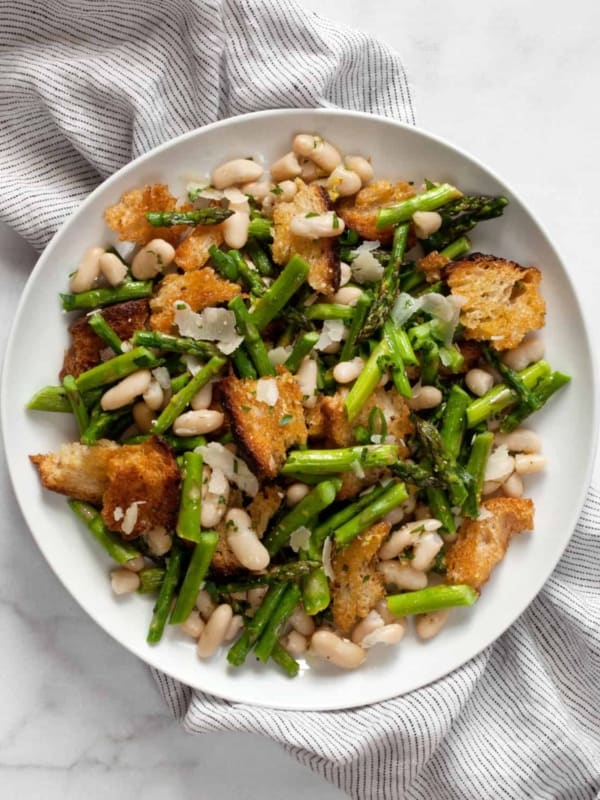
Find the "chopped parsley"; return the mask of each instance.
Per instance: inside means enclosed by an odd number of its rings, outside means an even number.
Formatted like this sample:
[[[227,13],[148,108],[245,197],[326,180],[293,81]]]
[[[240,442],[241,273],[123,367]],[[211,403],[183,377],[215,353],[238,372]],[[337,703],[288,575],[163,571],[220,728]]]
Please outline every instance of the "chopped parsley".
[[[293,420],[293,416],[290,414],[286,414],[281,417],[279,421],[279,425],[283,427],[283,426],[287,425]]]

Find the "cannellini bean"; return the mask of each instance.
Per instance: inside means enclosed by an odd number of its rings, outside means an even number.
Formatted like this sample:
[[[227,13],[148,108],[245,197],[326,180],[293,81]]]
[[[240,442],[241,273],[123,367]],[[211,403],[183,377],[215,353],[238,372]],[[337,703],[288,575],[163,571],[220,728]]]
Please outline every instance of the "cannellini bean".
[[[145,392],[149,385],[152,377],[150,370],[138,370],[123,379],[105,393],[101,399],[101,408],[106,411],[115,410],[129,404],[137,397]]]
[[[497,446],[502,444],[506,446],[510,452],[517,453],[537,453],[541,450],[542,442],[538,434],[533,431],[524,428],[520,428],[507,434],[495,434],[494,441]]]
[[[406,515],[413,513],[416,507],[417,503],[417,496],[414,490],[409,495],[408,499],[401,505]],[[411,491],[409,487],[409,492]]]
[[[76,271],[70,279],[69,287],[71,292],[76,293],[87,291],[93,288],[100,274],[100,258],[105,252],[104,248],[100,247],[92,247],[86,251]]]
[[[340,262],[340,287],[344,287],[352,278],[352,271],[350,266],[345,262]]]
[[[386,585],[391,585],[401,590],[407,590],[411,591],[425,588],[427,585],[427,577],[424,573],[414,569],[412,566],[401,564],[395,560],[387,560],[381,562],[378,566],[378,570],[383,576]]]
[[[172,545],[172,537],[163,526],[158,526],[151,529],[144,534],[151,555],[158,556],[162,556],[170,550]]]
[[[211,179],[211,185],[217,189],[224,189],[233,186],[256,181],[263,175],[263,168],[257,163],[250,159],[239,158],[231,160],[222,164],[214,170]]]
[[[295,376],[297,382],[298,382],[303,399],[303,405],[307,408],[311,408],[315,406],[317,401],[316,395],[318,370],[316,362],[307,356],[303,361],[298,370]]]
[[[383,520],[388,523],[392,526],[399,524],[405,516],[405,512],[401,504],[386,514]]]
[[[186,412],[176,418],[173,424],[173,430],[176,436],[195,436],[213,432],[219,429],[222,425],[224,421],[224,414],[218,411],[209,409],[199,409]]]
[[[223,487],[223,491],[219,494],[209,491],[209,485],[212,472],[209,467],[204,466],[203,471],[202,487],[201,510],[201,523],[203,528],[209,529],[217,526],[226,513],[230,490],[229,484],[225,479]]]
[[[143,399],[149,408],[154,411],[161,409],[164,401],[164,392],[159,382],[153,377],[147,389],[143,394]]]
[[[279,182],[293,179],[300,176],[301,172],[301,167],[296,154],[293,152],[289,152],[272,164],[270,171],[274,181]]]
[[[498,490],[502,485],[502,483],[497,481],[484,481],[482,487],[482,495],[487,496],[492,494]]]
[[[412,215],[412,220],[417,238],[424,239],[436,232],[440,229],[442,222],[441,215],[435,211],[417,211]]]
[[[205,589],[201,589],[198,593],[195,604],[197,609],[204,620],[208,620],[216,608],[216,604],[212,600],[210,594]]]
[[[212,382],[209,382],[192,397],[190,404],[193,410],[201,410],[208,409],[212,403],[213,387]]]
[[[248,231],[250,220],[249,212],[241,211],[235,211],[233,215],[225,220],[221,226],[225,243],[231,248],[238,249],[244,247],[248,238]]]
[[[99,263],[100,271],[110,285],[114,287],[120,285],[125,280],[127,273],[127,267],[115,253],[109,253],[105,252],[100,256]]]
[[[532,337],[526,339],[517,347],[510,351],[506,352],[501,356],[501,360],[508,366],[517,371],[524,369],[530,364],[543,358],[545,351],[544,341],[538,337]]]
[[[235,508],[229,510],[226,515],[227,542],[240,563],[248,569],[253,571],[262,570],[268,566],[270,559],[269,553],[252,528],[249,515],[243,509]]]
[[[134,277],[141,280],[151,279],[161,272],[171,264],[174,258],[175,250],[170,243],[162,239],[154,239],[147,243],[134,257],[131,266],[131,271]]]
[[[267,197],[273,188],[273,184],[268,181],[255,181],[244,184],[241,188],[243,193],[252,197],[259,203]]]
[[[326,183],[327,188],[330,192],[334,193],[339,197],[347,197],[356,194],[360,189],[362,184],[360,176],[355,172],[348,169],[342,166],[337,166],[331,173]]]
[[[366,657],[366,653],[360,646],[355,644],[348,639],[344,639],[328,630],[322,629],[315,632],[311,638],[310,647],[310,651],[316,655],[330,661],[335,665],[344,669],[354,669],[360,666],[364,661]]]
[[[426,572],[430,569],[437,554],[443,546],[443,539],[435,532],[421,534],[414,548],[414,556],[410,564],[414,570]]]
[[[282,642],[283,645],[291,655],[296,656],[302,655],[306,652],[308,645],[306,637],[297,631],[292,629],[284,638]]]
[[[359,287],[351,286],[346,286],[341,288],[331,297],[331,301],[336,304],[339,304],[354,307],[364,292]]]
[[[335,147],[320,137],[309,134],[299,134],[294,137],[292,148],[296,154],[313,162],[328,174],[343,162],[340,154]]]
[[[276,195],[276,200],[280,202],[288,202],[292,200],[295,196],[297,192],[297,187],[294,181],[290,180],[284,180],[278,184],[278,188],[281,189],[281,193]]]
[[[514,456],[516,474],[522,475],[531,474],[544,470],[546,464],[546,459],[544,455],[531,453],[531,454],[519,453]]]
[[[231,187],[224,190],[223,194],[228,203],[228,207],[233,211],[237,211],[249,213],[250,211],[249,200],[246,194],[244,194],[238,187]]]
[[[198,641],[197,651],[199,658],[207,658],[213,655],[225,640],[226,634],[233,617],[232,607],[227,604],[222,604],[214,610],[207,622]]]
[[[364,638],[385,625],[384,621],[377,610],[371,610],[364,619],[362,619],[352,630],[351,637],[352,643],[361,644]]]
[[[502,445],[492,451],[487,461],[484,477],[484,481],[489,482],[491,481],[501,483],[505,481],[512,473],[515,466],[515,462],[513,456],[509,455],[506,446]]]
[[[345,164],[348,170],[354,171],[359,177],[363,185],[367,184],[373,177],[373,169],[371,164],[365,157],[354,155],[350,155],[345,158]]]
[[[248,590],[247,599],[249,604],[252,609],[256,609],[262,602],[268,590],[269,586],[259,586]]]
[[[356,357],[349,361],[342,361],[335,365],[332,373],[335,381],[341,384],[346,384],[356,380],[362,371],[365,363],[363,359],[359,357]]]
[[[524,490],[523,480],[517,472],[514,472],[502,485],[502,491],[505,496],[515,498],[519,498],[523,496]]]
[[[415,620],[415,627],[418,637],[425,640],[433,638],[442,628],[445,624],[449,616],[450,609],[440,609],[438,610],[417,616]]]
[[[233,616],[225,633],[224,641],[228,642],[231,641],[236,637],[243,627],[243,617],[238,614]]]
[[[412,389],[412,397],[408,399],[408,405],[413,410],[422,410],[437,407],[442,401],[443,397],[441,392],[437,387],[431,386],[422,386],[418,385]]]
[[[145,434],[150,432],[155,418],[155,414],[144,401],[139,401],[134,404],[132,410],[133,419],[140,434]]]
[[[128,570],[134,572],[138,572],[145,568],[145,560],[143,556],[138,556],[127,561],[123,566]]]
[[[196,609],[193,609],[187,619],[179,626],[181,631],[192,638],[197,640],[200,636],[205,628],[205,624],[199,613]]]
[[[433,518],[427,518],[407,523],[398,530],[393,532],[386,542],[381,547],[379,553],[379,557],[385,560],[395,558],[407,547],[416,543],[420,533],[429,533],[437,531],[442,527],[442,523],[438,520]]]
[[[345,226],[344,221],[333,211],[329,211],[315,216],[296,215],[291,219],[289,229],[291,234],[312,240],[322,238],[330,238],[339,236],[343,233]]]
[[[334,341],[322,348],[321,348],[320,352],[326,354],[335,354],[341,351],[342,346],[341,342]]]
[[[296,482],[287,487],[286,494],[286,502],[289,507],[294,506],[308,494],[310,490],[310,486],[301,482]]]
[[[116,569],[111,572],[111,584],[114,593],[118,595],[126,594],[136,592],[140,584],[140,579],[137,573],[133,572],[128,569]]]
[[[382,644],[386,646],[397,644],[403,638],[407,628],[406,621],[400,623],[396,622],[377,629],[364,637],[360,643],[364,649],[368,649],[378,644]]]
[[[482,369],[474,368],[468,371],[465,376],[465,382],[469,390],[474,394],[478,396],[482,396],[492,388],[494,384],[493,376],[487,371]]]
[[[304,160],[301,164],[301,169],[300,178],[306,183],[311,183],[320,180],[325,173],[313,162],[309,160]]]
[[[399,617],[393,614],[388,608],[386,600],[383,599],[378,602],[376,606],[376,610],[384,621],[385,625],[395,623],[403,624],[406,628],[406,617]]]
[[[295,630],[305,636],[309,637],[314,633],[315,627],[314,619],[308,615],[303,606],[300,604],[297,605],[289,619],[290,623]]]

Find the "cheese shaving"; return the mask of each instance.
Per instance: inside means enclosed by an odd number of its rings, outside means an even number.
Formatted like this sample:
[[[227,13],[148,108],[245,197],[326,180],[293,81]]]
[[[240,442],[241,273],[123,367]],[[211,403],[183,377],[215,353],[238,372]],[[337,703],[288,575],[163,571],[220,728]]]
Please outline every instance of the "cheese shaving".
[[[187,304],[177,300],[175,306],[174,323],[178,328],[181,335],[195,340],[214,341],[220,351],[227,355],[235,351],[242,342],[244,337],[237,333],[234,313],[228,309],[213,307],[206,308],[199,313],[193,312]]]
[[[279,398],[279,393],[276,380],[273,378],[261,378],[257,381],[256,396],[257,401],[266,403],[267,405],[271,407],[275,406]]]
[[[289,544],[292,550],[297,553],[301,550],[306,550],[310,544],[311,531],[304,526],[300,526],[290,535]]]
[[[371,251],[376,250],[380,245],[380,241],[365,241],[357,248],[351,252],[353,259],[350,265],[353,279],[359,283],[364,283],[379,281],[383,275],[384,269],[380,263],[373,255]]]
[[[138,506],[146,503],[146,501],[134,501],[126,509],[121,527],[122,532],[127,535],[131,534],[133,531],[137,522],[138,516]]]
[[[324,542],[322,552],[322,560],[324,573],[329,580],[334,580],[335,576],[332,564],[332,542],[331,537],[327,537]]]
[[[320,351],[324,350],[332,344],[336,342],[341,342],[344,338],[346,334],[346,329],[343,320],[324,320],[322,330],[320,336],[315,346],[315,349]]]
[[[211,471],[211,476],[207,487],[209,494],[220,495],[225,495],[229,489],[229,485],[226,477],[222,470],[215,466]]]
[[[259,487],[258,480],[248,467],[245,461],[236,456],[219,443],[212,442],[195,449],[202,455],[205,464],[213,469],[220,469],[227,479],[248,495],[253,497],[257,494]]]

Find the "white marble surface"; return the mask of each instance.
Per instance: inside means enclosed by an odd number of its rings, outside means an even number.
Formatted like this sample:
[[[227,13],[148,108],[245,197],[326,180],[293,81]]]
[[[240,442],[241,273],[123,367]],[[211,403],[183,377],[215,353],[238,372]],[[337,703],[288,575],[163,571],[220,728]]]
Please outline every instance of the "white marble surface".
[[[0,696],[0,797],[57,800],[143,797],[147,800],[167,798],[299,798],[309,794],[324,800],[343,796],[300,767],[273,743],[243,735],[215,735],[200,739],[185,736],[169,718],[145,666],[111,640],[87,618],[54,577],[39,554],[16,509],[2,463],[3,495],[0,559]],[[401,3],[376,0],[303,0],[305,7],[376,34],[402,52],[412,80],[420,124],[471,151],[499,172],[518,190],[549,229],[581,289],[581,295],[592,332],[600,333],[597,305],[600,294],[600,273],[596,259],[599,167],[596,153],[600,116],[596,99],[600,59],[596,36],[600,15],[595,0],[538,3],[531,0],[405,0]],[[0,298],[0,346],[2,350],[15,304],[35,254],[8,231],[0,230],[0,267],[3,277]]]

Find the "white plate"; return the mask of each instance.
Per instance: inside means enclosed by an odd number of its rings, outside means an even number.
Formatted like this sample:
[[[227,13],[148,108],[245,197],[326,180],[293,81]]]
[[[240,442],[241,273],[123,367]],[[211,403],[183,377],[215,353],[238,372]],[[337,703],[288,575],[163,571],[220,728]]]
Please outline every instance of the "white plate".
[[[527,607],[547,579],[569,540],[588,485],[596,426],[593,371],[589,342],[576,296],[566,270],[541,226],[503,181],[471,157],[431,135],[390,120],[344,111],[278,110],[230,119],[185,135],[132,162],[96,189],[59,231],[40,258],[24,291],[7,349],[3,379],[2,417],[7,458],[17,498],[37,543],[60,580],[91,617],[114,638],[146,662],[193,687],[230,700],[288,709],[336,709],[371,703],[413,690],[450,673],[495,640]],[[228,669],[223,655],[201,663],[192,644],[175,630],[169,630],[160,646],[150,647],[145,640],[153,600],[147,597],[114,598],[108,578],[109,560],[67,508],[65,498],[42,489],[27,454],[50,451],[77,436],[68,415],[26,412],[25,403],[40,386],[55,383],[67,337],[68,318],[59,310],[58,292],[65,290],[68,275],[87,246],[114,242],[102,222],[102,211],[127,189],[162,180],[180,193],[189,179],[206,177],[214,166],[230,157],[251,155],[267,163],[289,150],[292,135],[302,131],[318,132],[347,152],[371,156],[377,176],[422,181],[424,177],[453,182],[466,191],[507,195],[511,202],[503,219],[481,224],[473,235],[474,248],[539,266],[543,273],[542,289],[547,302],[547,356],[554,367],[570,373],[574,381],[536,417],[532,427],[540,431],[549,465],[548,472],[527,480],[527,490],[536,502],[536,532],[514,538],[504,562],[497,568],[474,608],[454,611],[445,631],[429,643],[418,642],[411,632],[398,647],[372,650],[365,665],[357,672],[343,673],[323,665],[305,669],[294,681],[282,676],[276,668],[257,668],[251,663],[239,670]]]

